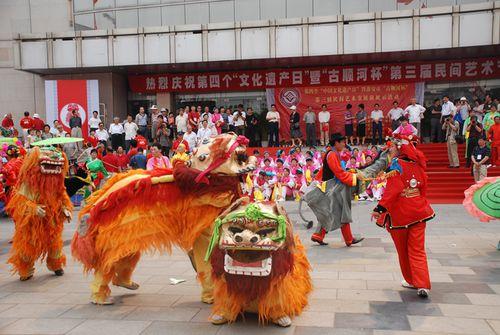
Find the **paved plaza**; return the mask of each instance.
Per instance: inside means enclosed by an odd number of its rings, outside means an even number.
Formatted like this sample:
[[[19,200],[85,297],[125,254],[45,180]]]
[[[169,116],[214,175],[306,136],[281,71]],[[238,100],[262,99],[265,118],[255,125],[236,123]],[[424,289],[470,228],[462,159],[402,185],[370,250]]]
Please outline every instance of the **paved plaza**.
[[[307,249],[313,272],[314,289],[310,297],[309,305],[302,315],[294,319],[291,328],[282,329],[273,325],[259,326],[255,316],[249,315],[232,325],[214,326],[207,322],[211,307],[199,302],[199,289],[194,272],[186,255],[177,249],[172,255],[149,255],[143,257],[133,277],[141,286],[138,292],[112,287],[112,293],[117,303],[113,306],[94,306],[89,303],[89,277],[83,276],[81,266],[71,259],[69,245],[76,223],[67,226],[64,233],[65,251],[68,257],[65,277],[54,277],[42,264],[37,264],[34,280],[22,282],[9,274],[9,267],[5,264],[10,246],[8,240],[13,231],[13,223],[7,219],[0,220],[0,334],[204,334],[308,334],[392,335],[401,334],[500,334],[500,251],[495,250],[500,237],[500,223],[483,224],[470,217],[460,205],[436,205],[437,218],[428,224],[427,247],[432,284],[431,299],[425,300],[418,298],[415,291],[404,289],[399,285],[401,279],[394,247],[388,233],[371,223],[369,218],[373,203],[358,203],[353,206],[354,233],[362,233],[366,238],[362,244],[345,248],[337,231],[326,238],[330,245],[323,247],[315,246],[309,241],[310,231],[306,231],[298,219],[298,203],[288,202],[286,207]],[[170,285],[169,278],[186,279],[185,283]]]

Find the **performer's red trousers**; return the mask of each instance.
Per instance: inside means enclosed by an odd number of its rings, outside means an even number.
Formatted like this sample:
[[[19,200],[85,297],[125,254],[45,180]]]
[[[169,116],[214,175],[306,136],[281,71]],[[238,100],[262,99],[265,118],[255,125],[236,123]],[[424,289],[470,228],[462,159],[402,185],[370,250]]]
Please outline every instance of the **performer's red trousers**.
[[[417,288],[423,288],[430,289],[431,287],[427,262],[427,258],[425,248],[425,233],[426,223],[422,222],[413,225],[407,228],[395,229],[388,229],[394,242],[398,254],[401,271],[404,278],[407,282]]]
[[[341,231],[344,241],[347,246],[349,246],[352,244],[353,238],[350,226],[350,223],[345,223],[341,225]],[[322,229],[318,232],[314,233],[312,237],[318,240],[323,241],[327,233],[325,229],[321,228]]]

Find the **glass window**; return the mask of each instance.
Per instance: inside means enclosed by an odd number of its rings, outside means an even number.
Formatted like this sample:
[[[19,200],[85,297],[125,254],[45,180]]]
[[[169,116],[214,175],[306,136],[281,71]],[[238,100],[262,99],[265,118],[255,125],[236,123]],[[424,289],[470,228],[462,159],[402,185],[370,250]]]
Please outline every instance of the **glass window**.
[[[192,4],[186,4],[186,23],[189,24],[205,24],[209,22],[209,7],[208,3],[196,3]]]
[[[92,10],[93,8],[93,0],[74,0],[74,11],[76,12],[81,11],[85,11]]]
[[[174,5],[172,6],[165,6],[161,8],[162,18],[162,25],[166,26],[169,25],[181,25],[185,24],[185,6],[183,5]]]
[[[259,0],[235,0],[235,21],[242,21],[259,20]]]
[[[369,0],[369,10],[370,12],[383,11],[393,11],[397,10],[396,2],[393,0]]]
[[[260,7],[261,19],[268,19],[285,18],[286,16],[286,0],[276,0],[272,1],[266,0],[261,0],[260,3]]]
[[[96,29],[113,29],[117,26],[116,25],[115,13],[111,11],[107,12],[101,12],[95,13],[96,23]]]
[[[286,14],[288,18],[307,17],[312,16],[312,0],[287,0],[287,4],[286,11],[287,9],[287,14]]]
[[[74,27],[75,31],[86,30],[93,30],[94,28],[94,15],[92,14],[85,14],[81,15],[75,15],[75,25]]]
[[[158,8],[141,8],[143,9],[139,9],[139,25],[140,27],[144,27],[161,26],[161,10]]]
[[[94,1],[94,8],[97,9],[101,9],[114,8],[115,6],[115,0],[97,0],[99,1]]]
[[[233,1],[224,1],[220,2],[210,2],[210,22],[234,22],[234,5]]]
[[[133,6],[137,5],[137,0],[115,0],[116,6],[116,7],[129,6]]]
[[[116,11],[116,27],[119,28],[133,28],[138,27],[138,12],[135,8],[131,10],[124,10]]]
[[[320,16],[339,15],[340,13],[340,0],[314,0],[313,6],[313,10],[314,16]]]
[[[345,15],[348,14],[367,13],[368,11],[368,0],[353,0],[345,1],[347,0],[342,0],[341,3],[341,13]]]
[[[141,5],[158,4],[160,3],[160,0],[138,0],[140,6]]]

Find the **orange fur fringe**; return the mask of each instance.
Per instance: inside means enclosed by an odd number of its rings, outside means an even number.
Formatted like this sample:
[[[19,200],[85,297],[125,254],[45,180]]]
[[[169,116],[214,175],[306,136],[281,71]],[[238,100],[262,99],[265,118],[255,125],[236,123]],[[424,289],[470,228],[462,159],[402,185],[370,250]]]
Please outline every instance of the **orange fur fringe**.
[[[207,185],[201,190],[194,192],[181,190],[177,182],[152,184],[152,177],[173,174],[171,170],[148,171],[139,170],[117,175],[109,180],[102,189],[94,193],[80,213],[80,219],[85,215],[90,215],[88,222],[89,227],[84,237],[75,232],[71,247],[73,256],[82,263],[86,272],[94,270],[105,274],[112,270],[115,263],[130,254],[153,251],[170,252],[174,244],[187,251],[191,249],[194,242],[206,228],[210,227],[221,211],[233,201],[236,194],[231,183],[218,187]],[[130,177],[133,181],[109,194],[110,190],[120,181]]]

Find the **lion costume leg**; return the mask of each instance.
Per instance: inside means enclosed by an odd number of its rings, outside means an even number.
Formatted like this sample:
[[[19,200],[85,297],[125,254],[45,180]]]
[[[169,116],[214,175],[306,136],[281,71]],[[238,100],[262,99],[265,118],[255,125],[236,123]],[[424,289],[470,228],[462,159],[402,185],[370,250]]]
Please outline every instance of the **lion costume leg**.
[[[139,285],[131,280],[132,274],[141,256],[140,252],[138,252],[121,259],[115,264],[115,274],[113,280],[113,285],[123,287],[128,289],[135,290],[139,288]]]
[[[211,227],[204,230],[202,234],[196,239],[193,245],[193,256],[194,264],[196,268],[198,279],[202,287],[201,300],[202,302],[210,304],[213,303],[213,294],[214,286],[213,281],[211,276],[212,270],[211,264],[205,261],[204,258],[209,245],[212,233],[212,229]]]
[[[63,268],[66,264],[66,258],[62,250],[63,243],[61,233],[62,235],[62,230],[56,234],[58,235],[52,238],[48,249],[47,262],[46,260],[48,270],[55,272],[59,276],[63,274]]]
[[[115,274],[113,270],[105,274],[97,270],[94,275],[94,280],[91,285],[91,290],[92,294],[91,298],[92,303],[97,304],[112,304],[112,302],[109,298],[111,291],[109,287],[109,283]]]

